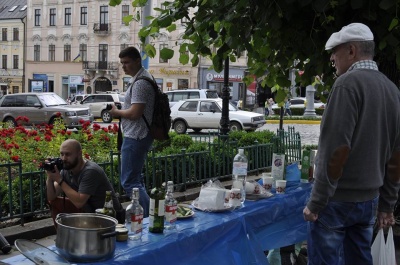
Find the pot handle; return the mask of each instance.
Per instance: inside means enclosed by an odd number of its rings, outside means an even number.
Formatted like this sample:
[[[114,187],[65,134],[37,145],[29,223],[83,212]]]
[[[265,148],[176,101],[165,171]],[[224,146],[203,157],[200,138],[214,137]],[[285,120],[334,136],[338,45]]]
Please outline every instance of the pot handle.
[[[104,239],[116,236],[118,233],[119,232],[114,231],[113,232],[105,233],[100,235],[100,239]]]
[[[58,220],[62,218],[68,214],[65,213],[61,213],[57,214],[57,215],[55,219],[56,220]]]

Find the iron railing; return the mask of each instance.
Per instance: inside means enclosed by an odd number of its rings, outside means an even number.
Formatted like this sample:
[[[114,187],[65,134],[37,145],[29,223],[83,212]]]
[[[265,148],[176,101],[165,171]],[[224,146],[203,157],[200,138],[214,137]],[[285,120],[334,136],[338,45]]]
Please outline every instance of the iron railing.
[[[145,165],[145,184],[147,188],[151,188],[157,175],[165,181],[172,180],[180,192],[191,186],[199,185],[210,179],[223,179],[231,176],[233,158],[239,147],[237,142],[228,141],[226,136],[221,136],[210,134],[203,136],[194,136],[195,141],[208,143],[208,149],[200,152],[188,152],[183,148],[179,154],[160,156],[154,151],[149,152]],[[22,162],[0,164],[0,206],[0,222],[20,217],[20,224],[24,224],[24,218],[48,213],[49,209],[46,197],[46,176],[44,171],[28,172],[22,172]],[[289,127],[288,131],[277,131],[277,135],[272,139],[271,143],[261,144],[257,142],[250,146],[242,146],[248,158],[248,174],[257,174],[271,168],[272,156],[274,152],[285,153],[287,162],[301,161],[301,142],[299,133]],[[110,151],[110,157],[108,161],[98,163],[106,172],[116,192],[123,193],[119,180],[120,152]],[[221,137],[220,141],[213,141],[217,137]]]

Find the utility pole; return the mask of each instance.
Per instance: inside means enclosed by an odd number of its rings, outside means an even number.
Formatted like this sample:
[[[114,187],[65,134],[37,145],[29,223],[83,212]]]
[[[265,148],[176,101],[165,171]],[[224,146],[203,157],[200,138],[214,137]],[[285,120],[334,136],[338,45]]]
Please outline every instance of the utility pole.
[[[229,85],[229,58],[228,55],[225,59],[224,72],[224,85],[222,91],[222,113],[220,122],[221,128],[220,133],[221,131],[221,135],[227,135],[229,131],[229,97],[230,95],[229,90],[230,90]]]

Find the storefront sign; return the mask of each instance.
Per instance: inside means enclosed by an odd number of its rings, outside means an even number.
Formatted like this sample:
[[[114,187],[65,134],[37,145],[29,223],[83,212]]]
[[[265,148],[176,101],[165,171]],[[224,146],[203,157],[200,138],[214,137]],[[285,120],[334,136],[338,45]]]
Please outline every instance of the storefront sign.
[[[158,72],[157,74],[155,70],[150,70],[149,72],[153,75],[155,75],[160,74],[169,76],[172,75],[188,75],[191,73],[187,70],[179,70],[181,69],[176,70],[172,69],[161,68],[158,70],[159,74]]]
[[[83,80],[83,77],[81,76],[69,76],[69,83],[72,84],[79,85],[77,84],[82,84]]]
[[[207,81],[224,81],[224,74],[219,74],[207,73],[206,78]],[[243,78],[243,75],[229,75],[229,82],[242,82]]]

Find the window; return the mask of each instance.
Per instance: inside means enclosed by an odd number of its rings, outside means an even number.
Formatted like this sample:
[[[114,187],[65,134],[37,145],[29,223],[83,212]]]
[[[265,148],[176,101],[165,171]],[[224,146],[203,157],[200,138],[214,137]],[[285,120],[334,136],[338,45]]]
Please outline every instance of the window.
[[[179,109],[179,111],[186,111],[195,112],[197,111],[198,101],[193,101],[189,102],[186,102],[182,104],[182,105]]]
[[[88,17],[87,12],[87,7],[81,7],[80,23],[80,25],[87,25],[87,18],[88,20],[87,15]]]
[[[7,69],[7,55],[2,55],[2,69]]]
[[[19,28],[13,28],[13,39],[14,41],[18,41],[19,39]]]
[[[7,41],[7,28],[2,28],[2,41]]]
[[[49,23],[50,26],[55,26],[56,24],[56,8],[50,8]]]
[[[178,90],[185,89],[187,89],[189,84],[189,80],[187,79],[178,79]]]
[[[39,9],[35,9],[35,26],[40,26],[41,12],[41,10]]]
[[[87,44],[80,44],[80,52],[81,60],[83,61],[87,61]]]
[[[49,56],[48,60],[51,61],[55,61],[55,45],[49,45]]]
[[[34,45],[34,61],[40,61],[40,45]]]
[[[19,56],[17,55],[13,55],[13,69],[18,69],[19,67],[18,68],[19,64]]]
[[[65,21],[64,25],[71,25],[71,8],[65,8]]]
[[[19,93],[19,86],[12,86],[12,90],[13,92],[11,93],[15,94]]]
[[[107,65],[108,51],[108,45],[106,44],[100,44],[99,47],[99,63],[98,68],[101,69],[107,69]]]
[[[161,44],[160,43],[159,48],[160,53],[163,48],[168,48],[168,44]],[[168,61],[169,60],[165,60],[161,58],[161,55],[159,58],[159,63],[167,63]]]
[[[104,31],[108,31],[108,6],[101,6],[100,9],[100,30]]]
[[[71,61],[71,45],[64,45],[64,61]]]
[[[127,44],[121,44],[120,47],[120,51],[124,50],[126,48],[130,46]]]
[[[120,21],[124,24],[123,18],[129,15],[129,5],[122,5],[122,21]]]

